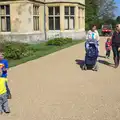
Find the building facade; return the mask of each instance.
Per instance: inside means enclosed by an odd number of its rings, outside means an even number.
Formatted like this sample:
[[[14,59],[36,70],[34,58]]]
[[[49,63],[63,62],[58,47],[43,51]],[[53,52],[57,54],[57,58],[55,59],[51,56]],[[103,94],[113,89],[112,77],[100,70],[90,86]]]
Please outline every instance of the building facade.
[[[80,39],[84,37],[85,35],[85,0],[15,0],[17,1],[10,0],[8,1],[0,0],[0,35],[4,36],[5,38],[6,39],[14,41],[27,42],[38,42],[46,40],[57,37],[70,37],[74,39]]]

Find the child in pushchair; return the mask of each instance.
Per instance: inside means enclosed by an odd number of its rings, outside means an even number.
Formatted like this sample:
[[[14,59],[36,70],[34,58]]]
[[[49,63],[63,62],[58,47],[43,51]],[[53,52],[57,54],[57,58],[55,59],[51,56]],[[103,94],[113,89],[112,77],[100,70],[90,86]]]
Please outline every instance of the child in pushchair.
[[[88,68],[92,68],[93,71],[97,71],[98,69],[97,63],[98,53],[99,53],[98,50],[98,41],[96,40],[87,40],[85,44],[86,55],[85,56],[85,60],[84,64],[82,68],[83,70],[87,70]]]

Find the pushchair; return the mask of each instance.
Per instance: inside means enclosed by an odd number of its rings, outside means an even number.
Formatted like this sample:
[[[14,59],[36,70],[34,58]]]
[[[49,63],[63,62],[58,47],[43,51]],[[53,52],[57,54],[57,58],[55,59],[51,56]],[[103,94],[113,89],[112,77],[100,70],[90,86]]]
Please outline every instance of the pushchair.
[[[94,71],[98,71],[97,59],[98,57],[99,52],[98,49],[98,41],[96,40],[87,40],[85,44],[86,55],[85,56],[85,60],[84,64],[82,68],[83,70],[87,70],[88,68],[93,70]]]

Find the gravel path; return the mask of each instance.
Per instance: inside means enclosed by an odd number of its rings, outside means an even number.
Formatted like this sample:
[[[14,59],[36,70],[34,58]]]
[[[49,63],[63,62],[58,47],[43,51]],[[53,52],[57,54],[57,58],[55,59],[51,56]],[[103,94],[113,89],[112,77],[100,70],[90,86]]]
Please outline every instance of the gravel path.
[[[112,66],[108,65],[108,62],[112,63],[112,57],[108,60],[104,58],[98,58],[103,63],[99,63],[99,72],[94,72],[89,70],[87,71],[82,71],[79,66],[76,62],[76,60],[80,62],[80,61],[84,60],[84,43],[82,43],[60,51],[44,57],[18,66],[10,69],[9,74],[10,84],[9,82],[13,96],[12,100],[9,101],[11,109],[11,115],[4,115],[0,116],[0,120],[120,120],[120,66],[118,69],[114,69]],[[100,43],[100,55],[103,56],[105,55],[104,46],[105,38],[101,38]]]

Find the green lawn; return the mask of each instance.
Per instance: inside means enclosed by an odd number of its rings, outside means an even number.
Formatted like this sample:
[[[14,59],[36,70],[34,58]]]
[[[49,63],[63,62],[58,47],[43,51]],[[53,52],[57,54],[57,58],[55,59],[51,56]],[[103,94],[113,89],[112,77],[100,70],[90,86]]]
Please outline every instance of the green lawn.
[[[24,57],[24,58],[17,60],[10,60],[9,63],[10,68],[11,67],[16,66],[20,64],[25,63],[25,62],[33,60],[44,56],[57,51],[71,46],[77,44],[82,43],[80,42],[84,42],[84,40],[76,40],[78,41],[74,41],[71,43],[66,44],[62,46],[47,46],[46,43],[35,44],[29,45],[32,47],[38,50],[34,53],[35,54],[27,57]]]

